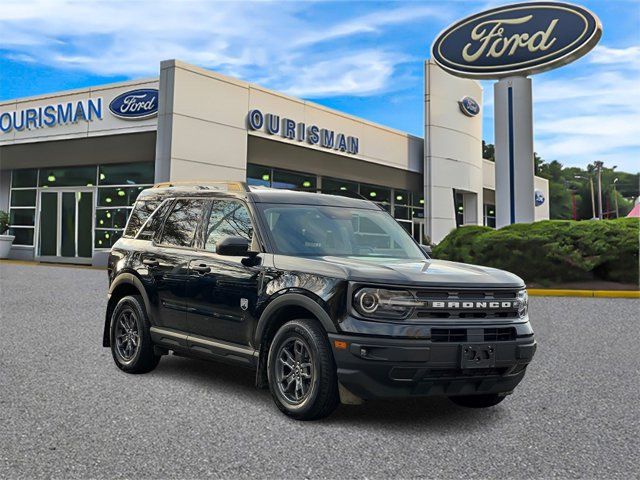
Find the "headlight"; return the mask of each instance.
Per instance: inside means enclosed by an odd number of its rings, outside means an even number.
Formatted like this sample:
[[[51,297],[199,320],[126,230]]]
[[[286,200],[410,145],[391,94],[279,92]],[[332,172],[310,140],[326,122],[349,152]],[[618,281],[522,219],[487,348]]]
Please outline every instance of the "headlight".
[[[518,311],[519,317],[522,318],[526,317],[528,312],[528,294],[526,288],[525,290],[521,290],[517,293]]]
[[[356,291],[353,301],[353,305],[356,311],[362,316],[376,318],[406,318],[414,307],[423,305],[423,302],[416,300],[412,294],[408,291],[370,288],[362,288]]]

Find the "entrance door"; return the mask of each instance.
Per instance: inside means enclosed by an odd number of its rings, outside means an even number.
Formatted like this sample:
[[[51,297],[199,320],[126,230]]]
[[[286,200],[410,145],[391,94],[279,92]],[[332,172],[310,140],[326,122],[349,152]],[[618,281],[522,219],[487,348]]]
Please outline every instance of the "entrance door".
[[[82,189],[69,189],[59,190],[47,189],[40,192],[38,256],[40,260],[74,263],[91,263],[93,246],[94,194],[92,190]]]

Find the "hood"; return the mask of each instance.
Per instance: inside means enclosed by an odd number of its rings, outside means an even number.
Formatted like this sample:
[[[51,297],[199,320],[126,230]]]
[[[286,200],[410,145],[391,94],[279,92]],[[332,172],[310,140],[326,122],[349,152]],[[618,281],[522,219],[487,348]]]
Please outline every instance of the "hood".
[[[387,259],[374,259],[358,257],[334,257],[330,256],[309,258],[301,257],[276,256],[274,263],[277,268],[308,273],[332,276],[365,283],[422,286],[494,287],[520,287],[525,284],[520,277],[505,271],[489,267],[433,259],[421,261],[391,261]]]

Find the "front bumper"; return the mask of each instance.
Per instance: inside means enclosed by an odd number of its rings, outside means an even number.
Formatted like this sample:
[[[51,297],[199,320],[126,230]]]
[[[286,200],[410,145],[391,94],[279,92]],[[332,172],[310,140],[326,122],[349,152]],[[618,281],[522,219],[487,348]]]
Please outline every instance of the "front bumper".
[[[385,397],[490,394],[494,393],[505,394],[511,393],[525,375],[526,367],[533,358],[537,345],[532,334],[507,341],[496,341],[434,342],[429,339],[398,339],[336,334],[329,334],[340,383],[354,394],[364,399]],[[485,363],[470,367],[464,349],[491,350],[491,359]]]

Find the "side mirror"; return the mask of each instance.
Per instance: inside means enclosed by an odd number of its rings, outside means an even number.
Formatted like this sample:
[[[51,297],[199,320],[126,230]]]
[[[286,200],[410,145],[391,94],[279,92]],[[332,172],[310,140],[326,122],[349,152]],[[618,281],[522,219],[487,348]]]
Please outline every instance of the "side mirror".
[[[221,239],[216,242],[216,253],[220,255],[231,256],[247,256],[249,252],[249,243],[247,239],[239,236],[228,236]]]
[[[432,247],[428,245],[420,245],[421,248],[426,255],[427,253],[427,255],[430,259],[432,255]]]

